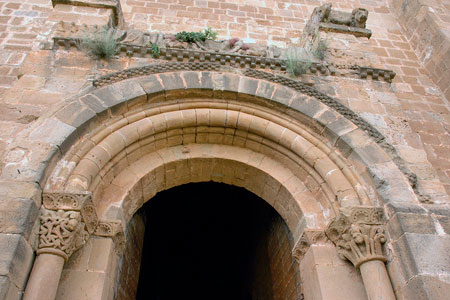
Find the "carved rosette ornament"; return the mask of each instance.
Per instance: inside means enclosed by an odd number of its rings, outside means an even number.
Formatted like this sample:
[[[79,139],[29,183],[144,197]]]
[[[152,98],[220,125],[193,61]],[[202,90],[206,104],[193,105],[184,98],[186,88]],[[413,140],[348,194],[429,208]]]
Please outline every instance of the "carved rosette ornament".
[[[365,262],[373,260],[379,260],[385,262],[386,258],[383,254],[382,246],[386,241],[386,237],[384,231],[384,216],[382,208],[376,207],[362,207],[342,208],[340,214],[329,225],[326,231],[328,238],[336,245],[338,254],[343,259],[348,260],[357,268]]]
[[[43,194],[43,207],[41,211],[39,235],[39,242],[37,254],[48,253],[62,256],[66,261],[71,256],[73,252],[82,247],[87,241],[96,228],[98,223],[97,215],[91,199],[91,194],[87,192],[83,193],[55,192],[48,192]]]

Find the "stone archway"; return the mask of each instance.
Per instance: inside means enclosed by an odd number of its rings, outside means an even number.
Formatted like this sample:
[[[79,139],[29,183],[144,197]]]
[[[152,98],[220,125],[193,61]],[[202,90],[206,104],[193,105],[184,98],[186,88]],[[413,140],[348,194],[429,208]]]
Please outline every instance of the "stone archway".
[[[40,139],[48,139],[48,134],[42,130],[58,124],[65,128],[51,137],[61,151],[62,156],[53,155],[41,180],[45,180],[44,205],[46,209],[41,220],[41,241],[38,258],[27,290],[42,290],[39,278],[46,278],[47,284],[56,290],[64,261],[86,241],[92,244],[81,251],[89,256],[102,249],[111,255],[97,272],[100,290],[90,291],[93,299],[110,295],[114,280],[114,246],[110,237],[120,245],[123,236],[121,232],[137,209],[157,192],[188,182],[217,181],[244,187],[258,195],[274,207],[287,223],[300,252],[321,239],[308,237],[307,232],[323,232],[329,222],[339,214],[339,209],[348,208],[350,219],[365,228],[380,224],[378,210],[362,209],[355,212],[349,208],[365,205],[379,205],[383,200],[392,199],[397,190],[402,190],[403,197],[415,197],[406,180],[389,156],[369,137],[353,123],[312,96],[274,83],[238,75],[213,72],[175,72],[129,79],[89,90],[53,113],[51,117],[42,120],[29,134]],[[70,238],[67,249],[46,240],[46,235],[53,235],[49,226],[56,219],[68,219]],[[367,171],[368,166],[372,172],[388,172],[384,179],[391,183],[389,190],[375,188]],[[358,281],[350,276],[348,266],[344,264],[338,267],[341,278],[345,284],[358,286]],[[349,227],[334,226],[335,243]],[[55,274],[39,274],[49,262],[55,264]],[[381,248],[377,247],[367,260],[384,259],[378,255]],[[384,281],[381,293],[392,293],[392,288]],[[81,273],[63,279],[73,283]],[[383,265],[376,265],[375,270],[384,270],[383,276],[388,277]],[[26,299],[43,296],[27,292]],[[325,243],[330,258],[335,255]],[[87,241],[89,234],[104,238],[94,238]]]

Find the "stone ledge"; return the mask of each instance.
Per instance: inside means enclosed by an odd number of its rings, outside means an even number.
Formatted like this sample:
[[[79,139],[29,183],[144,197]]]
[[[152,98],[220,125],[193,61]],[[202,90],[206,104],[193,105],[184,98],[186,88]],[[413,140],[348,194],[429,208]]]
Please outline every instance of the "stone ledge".
[[[163,59],[169,61],[175,60],[179,62],[207,62],[216,63],[222,66],[228,66],[242,68],[255,68],[276,70],[287,71],[284,59],[245,55],[230,53],[224,53],[172,48],[161,48],[159,59]],[[382,80],[391,83],[397,73],[391,70],[369,67],[364,67],[356,66],[351,68],[346,76],[353,77],[360,79]],[[132,57],[143,57],[152,58],[152,47],[129,44],[119,43],[118,49],[120,54]],[[79,41],[77,38],[59,37],[54,37],[53,51],[62,48],[69,50],[72,48],[78,48]],[[313,62],[309,68],[309,73],[317,75],[332,76],[336,75],[336,71],[325,63],[321,63]]]

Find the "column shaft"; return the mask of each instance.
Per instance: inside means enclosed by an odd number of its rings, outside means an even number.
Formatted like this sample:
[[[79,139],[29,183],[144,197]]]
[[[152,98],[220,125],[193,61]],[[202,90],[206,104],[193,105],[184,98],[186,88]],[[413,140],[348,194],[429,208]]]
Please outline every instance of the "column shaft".
[[[34,263],[30,278],[27,284],[23,300],[54,300],[55,298],[58,287],[64,264],[64,258],[60,256],[52,254],[43,253],[38,255]]]
[[[373,261],[368,261],[360,265],[360,269],[364,284],[367,294],[369,300],[396,300],[391,284],[384,262],[379,260],[371,260]]]

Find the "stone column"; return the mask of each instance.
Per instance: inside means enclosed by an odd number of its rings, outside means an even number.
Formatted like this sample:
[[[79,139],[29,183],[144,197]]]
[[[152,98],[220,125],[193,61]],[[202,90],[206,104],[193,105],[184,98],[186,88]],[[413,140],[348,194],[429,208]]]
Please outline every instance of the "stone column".
[[[358,206],[360,207],[342,208],[339,215],[329,225],[326,231],[328,238],[336,245],[338,254],[342,259],[350,261],[355,267],[360,269],[367,295],[369,300],[396,300],[389,277],[385,266],[386,258],[383,253],[382,246],[386,241],[384,230],[384,216],[382,208],[376,207],[370,207]]]
[[[95,209],[91,202],[91,193],[79,193],[54,192],[43,194],[43,206],[41,210],[39,237],[39,242],[36,259],[24,295],[24,300],[54,300],[64,264],[74,251],[82,247],[96,228],[98,221]]]

